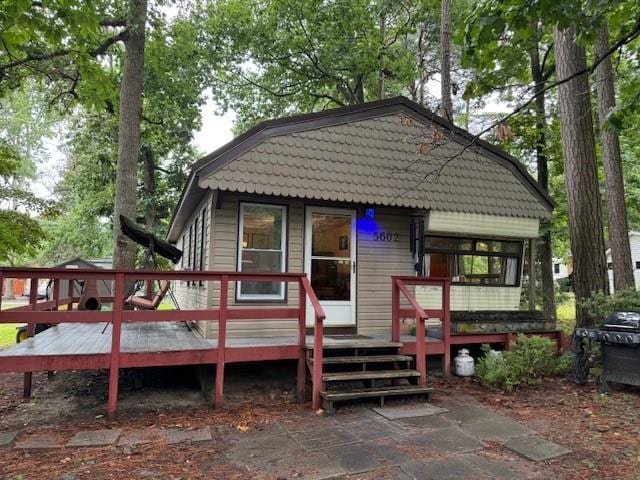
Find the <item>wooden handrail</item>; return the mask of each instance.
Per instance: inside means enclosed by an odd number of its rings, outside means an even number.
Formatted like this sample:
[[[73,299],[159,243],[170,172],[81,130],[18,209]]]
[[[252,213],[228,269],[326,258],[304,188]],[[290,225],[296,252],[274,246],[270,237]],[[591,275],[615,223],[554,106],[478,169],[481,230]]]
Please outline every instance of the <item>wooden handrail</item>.
[[[416,368],[420,374],[419,381],[420,385],[426,383],[426,331],[425,320],[429,319],[429,314],[440,317],[442,324],[444,351],[444,374],[448,375],[450,359],[450,297],[450,279],[435,277],[420,277],[392,276],[392,341],[399,341],[400,335],[400,319],[410,313],[415,314],[416,324]],[[440,309],[425,309],[421,307],[415,298],[405,285],[420,285],[439,286],[442,290],[442,305]],[[400,307],[400,291],[412,308],[406,309]]]
[[[410,304],[413,309],[416,313],[416,316],[422,320],[427,320],[429,317],[423,309],[417,302],[417,301],[411,294],[406,287],[401,279],[395,279],[395,283],[399,290],[405,297]]]
[[[310,300],[314,313],[314,365],[313,369],[314,407],[319,408],[322,387],[323,325],[326,315],[305,273],[192,271],[125,270],[14,268],[0,268],[0,279],[13,278],[32,278],[32,287],[28,305],[0,311],[0,323],[27,323],[29,336],[35,334],[36,324],[83,323],[95,323],[112,322],[112,342],[109,357],[110,370],[108,412],[114,414],[117,402],[119,369],[121,364],[120,342],[123,323],[197,320],[218,321],[218,331],[217,352],[216,362],[215,405],[219,407],[222,403],[224,368],[226,357],[226,334],[228,321],[283,319],[297,319],[299,332],[298,339],[300,346],[298,373],[298,392],[304,393],[306,325],[306,297]],[[126,285],[133,280],[157,280],[155,279],[218,281],[221,287],[218,307],[195,310],[163,311],[130,311],[123,308]],[[252,306],[237,308],[229,308],[229,283],[239,281],[264,282],[298,282],[300,291],[298,308],[285,306],[269,309],[263,309]],[[101,297],[102,304],[113,303],[113,311],[74,311],[71,306],[79,300],[73,296],[73,281],[88,279],[112,281],[113,297]],[[53,298],[43,301],[37,301],[37,279],[53,279]],[[25,394],[30,391],[30,374],[25,375]],[[67,280],[67,292],[61,292],[61,280]]]
[[[320,394],[324,387],[323,376],[323,323],[326,317],[324,310],[319,301],[314,291],[308,278],[305,276],[300,279],[300,285],[304,290],[312,305],[315,313],[314,330],[312,381],[312,407],[315,411],[321,407],[321,399]]]

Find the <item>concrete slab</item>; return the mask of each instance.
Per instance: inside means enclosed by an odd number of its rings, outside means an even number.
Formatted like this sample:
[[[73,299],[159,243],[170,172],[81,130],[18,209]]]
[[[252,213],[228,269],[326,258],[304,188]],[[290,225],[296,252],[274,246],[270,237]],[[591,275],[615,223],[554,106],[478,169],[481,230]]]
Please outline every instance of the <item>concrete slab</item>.
[[[249,478],[262,479],[295,479],[297,478],[315,480],[326,479],[330,478],[334,479],[346,473],[337,463],[332,461],[326,453],[322,452],[309,453],[303,450],[293,450],[272,458],[256,462],[251,461],[242,465],[246,470],[247,466],[254,474]]]
[[[571,452],[571,450],[535,435],[513,438],[504,444],[507,448],[533,461],[545,461],[565,455]]]
[[[484,441],[495,441],[503,443],[513,438],[528,435],[534,435],[536,432],[521,424],[505,417],[506,418],[499,418],[470,423],[464,423],[459,426],[464,432],[474,437]]]
[[[75,434],[66,445],[68,447],[99,447],[112,445],[116,443],[122,432],[120,429],[102,429],[104,430],[86,431],[81,431]]]
[[[384,417],[390,420],[394,420],[415,417],[419,417],[435,415],[445,413],[449,410],[427,403],[420,403],[422,404],[410,405],[404,405],[376,408],[371,409],[383,417]]]
[[[361,443],[329,448],[325,450],[332,462],[347,473],[356,473],[373,470],[384,467],[397,466],[413,461],[406,453],[395,446],[381,443],[363,442]]]
[[[0,432],[0,448],[8,448],[10,447],[17,436],[19,432],[17,431],[2,431],[4,432]]]
[[[28,450],[41,450],[61,448],[63,445],[59,444],[56,436],[49,434],[35,434],[27,437],[23,440],[17,443],[13,448]]]
[[[489,421],[497,421],[506,418],[501,415],[497,414],[477,405],[471,404],[452,404],[447,406],[450,411],[444,414],[445,417],[461,425]]]
[[[415,417],[400,419],[396,421],[399,424],[408,427],[418,428],[427,430],[432,429],[446,428],[456,426],[456,424],[442,415],[431,415],[433,416]]]
[[[154,428],[124,432],[118,442],[118,446],[132,446],[160,441],[164,441],[166,437],[165,431]]]
[[[480,471],[470,464],[462,459],[454,457],[436,459],[425,462],[415,462],[403,465],[401,467],[404,472],[411,476],[412,480],[456,480],[478,478]]]
[[[299,440],[300,445],[308,451],[316,451],[320,449],[360,442],[360,439],[347,431],[337,429],[331,432],[328,432],[323,436],[311,439],[303,439]]]
[[[194,443],[206,441],[210,441],[212,438],[211,432],[209,428],[205,427],[206,428],[188,430],[182,429],[170,429],[166,431],[166,442],[171,445],[186,442]]]
[[[261,464],[271,459],[282,457],[284,452],[303,451],[299,444],[288,436],[271,436],[273,437],[261,436],[256,438],[249,436],[238,441],[229,451],[229,458],[235,463],[239,465],[250,464],[259,466]]]
[[[445,455],[472,451],[483,447],[482,443],[476,439],[466,434],[456,427],[452,427],[422,432],[408,432],[403,438],[403,443],[410,446],[415,449],[420,459],[438,454],[443,454]]]
[[[483,473],[486,477],[492,480],[523,480],[531,478],[536,474],[531,470],[529,462],[522,460],[527,465],[522,465],[512,459],[510,460],[505,460],[486,457],[480,454],[475,454],[465,454],[468,462]]]

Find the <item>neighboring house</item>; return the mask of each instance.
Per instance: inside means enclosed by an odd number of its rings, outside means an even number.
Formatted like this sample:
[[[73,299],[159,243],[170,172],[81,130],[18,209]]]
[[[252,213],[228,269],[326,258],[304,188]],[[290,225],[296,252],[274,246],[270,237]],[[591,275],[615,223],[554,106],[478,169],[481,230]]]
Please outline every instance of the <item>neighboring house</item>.
[[[100,268],[109,269],[113,268],[111,258],[107,258],[92,260],[86,260],[80,257],[75,257],[51,268],[78,269],[96,269]],[[113,294],[111,282],[105,281],[99,281],[97,284],[99,295],[101,297],[108,297],[113,296]],[[80,296],[82,293],[82,283],[74,282],[73,287],[72,296]],[[64,280],[61,280],[60,285],[60,290],[65,296],[68,288],[68,281]],[[46,283],[40,286],[40,289],[47,285]]]
[[[562,259],[558,258],[553,258],[553,277],[554,281],[558,281],[558,280],[567,278],[572,271],[571,267],[570,262],[566,262]]]
[[[640,232],[634,231],[629,231],[629,238],[635,285],[637,290],[640,285]],[[613,266],[610,247],[605,252],[606,254],[609,283],[611,293],[614,293],[613,272]]]
[[[184,251],[179,270],[306,272],[327,314],[325,325],[336,332],[389,335],[391,322],[391,275],[423,275],[452,278],[451,305],[452,310],[515,310],[519,309],[525,242],[538,237],[539,220],[550,216],[552,201],[516,159],[451,124],[404,97],[264,122],[194,164],[170,224],[167,238]],[[247,282],[229,289],[230,308],[247,304],[267,308],[298,303],[297,285]],[[228,337],[258,337],[296,335],[295,321],[264,320],[230,322]],[[217,306],[219,283],[181,282],[173,287],[182,309]],[[438,298],[430,288],[417,287],[416,295],[424,307],[438,308]],[[201,322],[200,331],[207,337],[216,337],[215,322]]]

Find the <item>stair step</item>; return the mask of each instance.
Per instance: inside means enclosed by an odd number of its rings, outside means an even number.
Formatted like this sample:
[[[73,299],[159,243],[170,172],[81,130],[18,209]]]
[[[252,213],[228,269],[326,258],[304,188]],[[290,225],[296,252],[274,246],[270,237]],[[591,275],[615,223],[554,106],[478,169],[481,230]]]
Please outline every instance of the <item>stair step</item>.
[[[348,381],[357,380],[380,379],[406,378],[411,377],[419,377],[420,373],[416,370],[405,369],[401,370],[358,371],[342,372],[323,373],[323,381]]]
[[[405,386],[395,386],[380,388],[372,388],[356,389],[345,391],[324,391],[320,394],[323,399],[330,401],[353,400],[351,399],[378,397],[395,396],[410,395],[429,394],[433,391],[432,387],[407,385]]]
[[[341,364],[364,363],[379,363],[412,361],[414,359],[410,356],[402,355],[372,355],[366,356],[347,356],[325,357],[323,359],[323,364]],[[313,359],[310,359],[310,363],[313,363]]]
[[[386,348],[399,348],[403,346],[404,343],[373,339],[346,339],[344,340],[339,340],[325,341],[323,344],[323,349],[363,349]],[[313,342],[307,342],[305,346],[308,349],[313,349]]]

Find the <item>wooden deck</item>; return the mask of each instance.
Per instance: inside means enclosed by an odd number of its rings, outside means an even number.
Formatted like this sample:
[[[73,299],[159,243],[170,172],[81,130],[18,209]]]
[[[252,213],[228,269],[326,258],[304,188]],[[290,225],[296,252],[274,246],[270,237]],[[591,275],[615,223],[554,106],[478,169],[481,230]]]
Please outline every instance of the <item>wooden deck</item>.
[[[3,368],[9,359],[18,361],[18,357],[97,356],[110,354],[112,338],[112,325],[108,323],[73,323],[54,326],[20,343],[0,351],[0,372],[15,371],[16,364]],[[189,328],[182,322],[143,322],[122,324],[120,347],[121,353],[130,355],[153,353],[193,351],[215,351],[217,347],[217,340],[203,338]],[[289,357],[293,359],[297,358],[298,338],[293,336],[279,336],[277,337],[248,337],[236,338],[230,337],[226,338],[227,361],[258,361],[265,360],[265,353],[259,350],[275,348],[294,349]],[[388,342],[383,336],[350,336],[324,335],[323,344],[324,348],[341,348],[383,346],[391,344],[402,347],[415,342],[415,337],[402,336],[401,343]],[[427,337],[429,354],[443,342],[437,338]],[[313,336],[309,334],[306,338],[306,348],[313,348]],[[215,355],[205,356],[207,363],[215,364],[218,359]],[[83,370],[83,365],[80,361],[74,368]],[[285,358],[278,356],[272,359],[287,359],[285,354]]]
[[[51,298],[39,302],[36,290],[32,290],[27,305],[0,311],[0,323],[26,323],[29,339],[0,353],[0,372],[25,372],[24,395],[31,396],[31,372],[47,370],[109,369],[108,414],[114,414],[117,407],[119,370],[123,368],[180,365],[215,364],[214,405],[219,407],[223,402],[224,371],[226,363],[291,359],[297,361],[297,393],[302,400],[305,396],[306,374],[306,354],[311,353],[314,360],[311,367],[312,405],[314,409],[320,408],[323,385],[323,349],[343,348],[353,340],[324,334],[325,313],[306,275],[302,273],[124,270],[0,268],[0,282],[5,278],[29,278],[34,286],[41,279],[48,279],[52,284]],[[376,343],[415,350],[419,386],[426,383],[426,355],[443,354],[444,373],[449,371],[449,350],[447,346],[449,327],[449,280],[436,278],[392,277],[392,311],[390,339],[360,339],[370,347]],[[219,296],[217,305],[200,309],[165,311],[130,310],[125,308],[126,286],[133,282],[145,282],[147,298],[151,298],[154,284],[157,280],[178,281],[200,281],[218,285]],[[298,300],[295,305],[268,309],[251,306],[230,309],[228,293],[239,281],[296,283],[298,287]],[[287,319],[295,325],[297,335],[289,337],[263,338],[235,338],[227,333],[228,322],[254,320]],[[74,310],[80,300],[70,290],[63,293],[62,286],[78,280],[108,281],[113,283],[113,297],[101,297],[99,302],[112,308],[99,311]],[[443,300],[441,309],[424,311],[405,287],[414,284],[442,286]],[[217,328],[217,341],[199,338],[183,323],[193,321],[215,322]],[[400,318],[416,318],[417,331],[412,343],[403,345],[400,339]],[[443,319],[445,337],[441,340],[429,338],[423,323],[430,316]],[[311,314],[313,336],[307,336],[307,301],[313,306]],[[50,324],[59,325],[35,336],[36,324]],[[401,295],[410,308],[402,308]]]
[[[30,355],[42,356],[53,355],[85,355],[108,354],[111,348],[112,334],[112,325],[108,323],[93,323],[89,324],[75,323],[54,326],[23,342],[7,349],[0,351],[0,357]],[[198,337],[191,332],[184,323],[170,322],[152,322],[147,323],[123,324],[122,329],[120,348],[122,353],[164,352],[186,350],[202,350],[214,348],[216,343]]]

